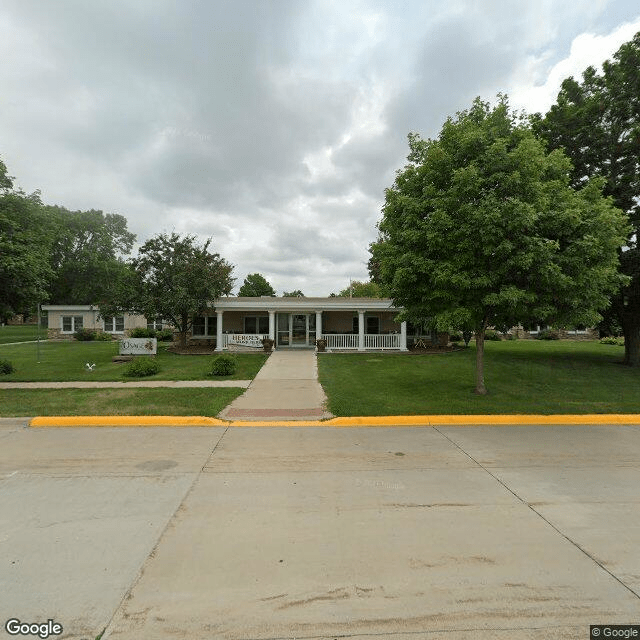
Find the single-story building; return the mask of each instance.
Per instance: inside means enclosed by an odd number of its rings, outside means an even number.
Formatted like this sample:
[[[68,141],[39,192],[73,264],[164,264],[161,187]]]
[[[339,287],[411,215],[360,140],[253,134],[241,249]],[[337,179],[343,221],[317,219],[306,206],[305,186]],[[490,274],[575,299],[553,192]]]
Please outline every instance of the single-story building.
[[[315,346],[316,339],[324,338],[327,349],[354,350],[407,350],[407,322],[398,323],[394,319],[401,309],[394,307],[390,299],[329,297],[322,298],[291,297],[224,297],[215,301],[210,311],[194,317],[189,339],[190,344],[215,343],[217,352],[241,345],[261,347],[262,338],[274,339],[275,348],[310,348]],[[125,335],[137,327],[160,329],[162,325],[161,320],[149,321],[141,315],[125,314],[112,318],[102,318],[96,305],[43,305],[43,310],[48,312],[48,334],[50,338],[70,338],[81,328]]]

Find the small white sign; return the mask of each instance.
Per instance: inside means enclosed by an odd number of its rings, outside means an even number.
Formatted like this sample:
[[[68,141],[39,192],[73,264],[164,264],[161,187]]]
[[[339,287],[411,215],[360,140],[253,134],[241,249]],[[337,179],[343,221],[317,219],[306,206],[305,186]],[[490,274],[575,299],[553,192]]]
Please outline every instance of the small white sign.
[[[157,338],[125,338],[120,341],[119,350],[119,355],[157,355]]]

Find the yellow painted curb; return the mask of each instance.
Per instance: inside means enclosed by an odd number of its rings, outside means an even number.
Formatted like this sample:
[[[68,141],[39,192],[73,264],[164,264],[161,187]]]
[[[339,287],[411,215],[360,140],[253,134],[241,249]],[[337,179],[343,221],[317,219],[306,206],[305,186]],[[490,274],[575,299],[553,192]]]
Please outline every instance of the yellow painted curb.
[[[562,414],[550,415],[528,414],[502,414],[498,415],[446,415],[341,417],[324,420],[254,421],[226,421],[211,417],[195,416],[69,416],[35,417],[30,422],[30,427],[107,427],[130,426],[229,427],[369,427],[452,426],[497,425],[557,425],[590,424],[611,425],[640,424],[640,414]]]

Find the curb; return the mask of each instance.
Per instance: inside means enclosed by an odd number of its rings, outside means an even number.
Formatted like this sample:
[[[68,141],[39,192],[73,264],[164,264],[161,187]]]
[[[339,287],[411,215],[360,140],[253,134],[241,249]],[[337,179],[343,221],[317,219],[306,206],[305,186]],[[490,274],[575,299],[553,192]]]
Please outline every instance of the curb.
[[[408,427],[502,425],[611,425],[640,425],[640,414],[569,414],[547,415],[525,414],[501,415],[433,415],[411,416],[369,416],[333,418],[325,420],[232,421],[200,416],[69,416],[33,417],[29,423],[29,427],[147,427],[160,426],[183,427],[367,427]]]

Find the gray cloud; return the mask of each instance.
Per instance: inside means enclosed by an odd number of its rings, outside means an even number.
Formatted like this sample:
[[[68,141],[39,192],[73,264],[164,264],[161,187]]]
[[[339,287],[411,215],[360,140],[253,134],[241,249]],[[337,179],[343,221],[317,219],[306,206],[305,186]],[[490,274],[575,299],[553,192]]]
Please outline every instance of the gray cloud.
[[[445,118],[468,105],[477,94],[489,99],[507,89],[517,71],[535,67],[535,77],[518,79],[520,88],[545,81],[544,72],[568,55],[573,38],[587,31],[606,34],[638,13],[632,1],[578,0],[569,4],[557,0],[510,4],[499,1],[406,2],[354,0],[345,3],[232,0],[177,2],[166,0],[122,0],[93,4],[78,0],[7,0],[0,9],[0,87],[0,154],[25,190],[42,189],[44,200],[75,208],[99,208],[124,214],[141,243],[156,232],[173,230],[214,238],[215,249],[235,265],[239,285],[247,273],[262,272],[278,290],[300,288],[308,294],[324,295],[345,287],[350,278],[366,278],[367,246],[375,237],[384,192],[405,160],[407,132],[436,136]],[[531,57],[543,62],[526,66]]]

